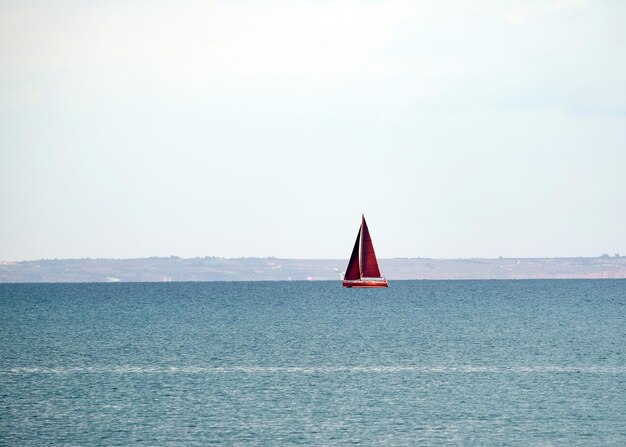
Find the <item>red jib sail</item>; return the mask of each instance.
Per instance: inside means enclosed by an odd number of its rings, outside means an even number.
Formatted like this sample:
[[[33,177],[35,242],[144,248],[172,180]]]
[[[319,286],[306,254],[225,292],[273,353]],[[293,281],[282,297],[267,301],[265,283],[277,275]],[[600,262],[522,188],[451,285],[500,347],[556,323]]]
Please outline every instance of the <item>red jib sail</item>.
[[[376,278],[381,276],[378,265],[373,245],[366,222],[363,215],[362,219],[362,223],[360,231],[361,237],[361,277]]]
[[[361,277],[360,273],[359,256],[360,243],[361,235],[361,227],[359,230],[349,262],[349,263],[344,276],[344,280],[357,280]]]

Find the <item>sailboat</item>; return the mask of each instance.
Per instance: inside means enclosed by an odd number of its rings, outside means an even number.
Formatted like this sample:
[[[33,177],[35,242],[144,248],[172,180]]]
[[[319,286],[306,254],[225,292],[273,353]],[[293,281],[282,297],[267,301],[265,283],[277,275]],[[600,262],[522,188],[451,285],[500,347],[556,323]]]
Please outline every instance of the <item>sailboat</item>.
[[[362,220],[347,268],[342,283],[344,288],[360,287],[358,288],[388,287],[388,283],[386,279],[381,276],[373,245],[364,215],[362,215]]]

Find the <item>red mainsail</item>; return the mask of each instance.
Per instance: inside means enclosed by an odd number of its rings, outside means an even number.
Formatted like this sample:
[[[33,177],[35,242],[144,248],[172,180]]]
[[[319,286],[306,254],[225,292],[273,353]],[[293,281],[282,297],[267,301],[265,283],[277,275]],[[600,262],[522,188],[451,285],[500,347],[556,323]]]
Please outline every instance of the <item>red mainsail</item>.
[[[366,277],[377,278],[381,276],[378,265],[373,245],[366,222],[363,215],[362,222],[360,233],[361,233],[361,277]]]

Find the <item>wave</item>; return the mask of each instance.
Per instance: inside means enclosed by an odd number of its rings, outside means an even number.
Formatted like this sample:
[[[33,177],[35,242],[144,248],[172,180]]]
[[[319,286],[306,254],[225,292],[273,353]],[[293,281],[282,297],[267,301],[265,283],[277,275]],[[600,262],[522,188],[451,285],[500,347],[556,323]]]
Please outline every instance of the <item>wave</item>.
[[[626,374],[626,366],[603,366],[599,365],[583,366],[510,366],[500,367],[467,365],[463,366],[416,366],[406,365],[384,366],[219,366],[213,367],[191,366],[142,366],[122,365],[118,366],[53,367],[43,367],[37,366],[0,368],[0,374],[7,375],[38,374],[237,374],[310,374],[373,373],[385,374],[402,373],[437,374],[509,374],[562,373],[603,374]]]

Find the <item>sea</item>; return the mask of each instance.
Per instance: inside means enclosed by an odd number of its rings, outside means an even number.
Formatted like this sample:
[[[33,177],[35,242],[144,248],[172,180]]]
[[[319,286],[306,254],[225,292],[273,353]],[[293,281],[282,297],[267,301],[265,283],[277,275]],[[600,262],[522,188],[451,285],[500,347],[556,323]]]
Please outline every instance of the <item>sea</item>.
[[[201,446],[210,445],[275,446],[289,445],[490,446],[626,446],[626,280],[598,280],[391,281],[389,289],[343,289],[339,281],[34,284],[0,284],[0,446]]]

